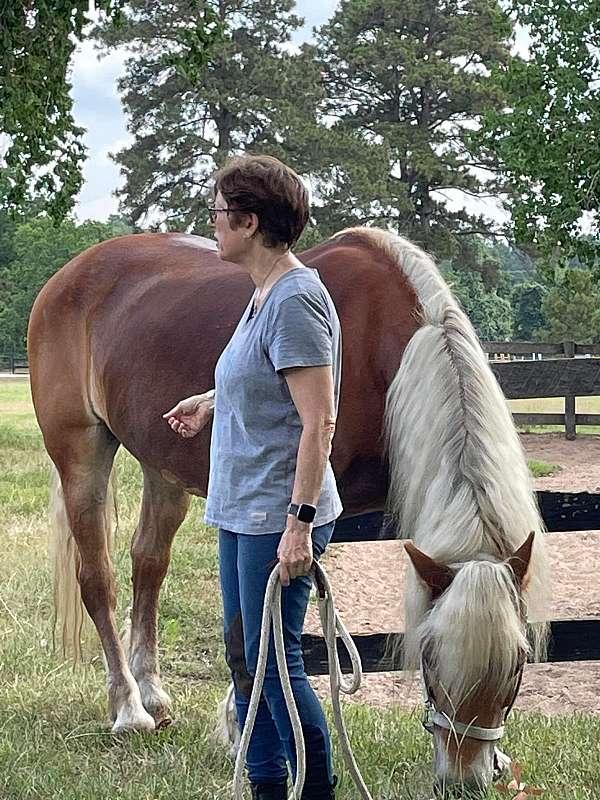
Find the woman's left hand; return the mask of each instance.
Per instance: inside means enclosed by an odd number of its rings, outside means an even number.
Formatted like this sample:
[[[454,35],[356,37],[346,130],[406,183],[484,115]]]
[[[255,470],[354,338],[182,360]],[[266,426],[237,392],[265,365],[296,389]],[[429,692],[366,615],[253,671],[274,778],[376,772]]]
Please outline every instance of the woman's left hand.
[[[290,581],[299,576],[308,574],[313,561],[312,540],[311,534],[312,530],[312,524],[301,522],[293,517],[288,517],[288,523],[280,541],[277,553],[280,566],[280,579],[283,586],[289,586]]]

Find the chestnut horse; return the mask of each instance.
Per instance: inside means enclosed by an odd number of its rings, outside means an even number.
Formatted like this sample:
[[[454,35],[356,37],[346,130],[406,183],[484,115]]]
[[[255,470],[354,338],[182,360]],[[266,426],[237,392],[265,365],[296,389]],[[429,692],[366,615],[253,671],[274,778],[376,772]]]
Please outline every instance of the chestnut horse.
[[[427,654],[427,682],[438,712],[433,721],[438,780],[485,784],[491,779],[494,738],[456,734],[459,725],[496,731],[516,689],[516,680],[526,649],[524,603],[538,604],[544,580],[543,536],[539,535],[514,554],[530,531],[542,530],[526,464],[508,410],[471,326],[428,256],[408,241],[379,229],[354,228],[302,254],[302,261],[318,270],[339,311],[343,340],[342,389],[332,460],[346,515],[387,508],[396,514],[403,534],[414,538],[409,553],[415,569],[408,587],[406,631],[409,655]],[[175,435],[161,417],[180,398],[212,388],[215,362],[232,333],[253,290],[248,275],[220,259],[209,239],[180,234],[140,234],[103,242],[79,255],[49,280],[34,304],[29,327],[29,352],[33,401],[45,444],[58,473],[57,499],[63,551],[71,554],[83,602],[98,631],[106,658],[113,731],[151,729],[168,719],[170,702],[160,683],[157,644],[158,594],[169,565],[171,542],[187,511],[190,494],[206,496],[210,429],[189,441]],[[144,482],[142,510],[132,543],[133,599],[130,640],[125,647],[118,638],[107,516],[110,477],[114,457],[120,443],[140,461]],[[67,620],[75,602],[57,585],[54,592]]]

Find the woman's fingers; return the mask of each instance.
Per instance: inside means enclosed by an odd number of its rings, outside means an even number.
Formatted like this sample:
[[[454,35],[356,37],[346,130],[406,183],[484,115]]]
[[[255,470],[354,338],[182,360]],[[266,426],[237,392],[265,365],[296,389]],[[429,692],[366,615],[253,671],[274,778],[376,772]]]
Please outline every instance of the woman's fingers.
[[[302,561],[289,563],[284,561],[280,561],[280,578],[283,586],[288,586],[290,580],[293,580],[298,577],[308,575],[312,564],[312,558],[309,560],[306,559]],[[287,582],[284,582],[284,576]]]
[[[282,586],[286,587],[289,586],[290,581],[292,578],[290,571],[284,562],[280,562],[280,571],[279,575]]]

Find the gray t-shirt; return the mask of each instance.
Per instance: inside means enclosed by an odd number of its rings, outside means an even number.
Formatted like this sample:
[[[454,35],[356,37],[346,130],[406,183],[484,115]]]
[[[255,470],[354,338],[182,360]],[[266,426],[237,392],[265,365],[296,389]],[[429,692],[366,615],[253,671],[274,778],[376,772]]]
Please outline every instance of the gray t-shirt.
[[[338,404],[341,372],[341,337],[339,320],[332,300],[316,271],[305,267],[298,267],[284,274],[271,289],[255,316],[251,317],[252,301],[247,307],[231,339],[221,355],[215,370],[216,401],[212,434],[209,483],[205,514],[206,523],[239,533],[256,534],[278,533],[285,529],[287,520],[286,511],[292,495],[302,423],[281,370],[288,368],[333,365],[336,408]],[[323,525],[337,518],[342,509],[331,465],[328,461],[314,525]]]

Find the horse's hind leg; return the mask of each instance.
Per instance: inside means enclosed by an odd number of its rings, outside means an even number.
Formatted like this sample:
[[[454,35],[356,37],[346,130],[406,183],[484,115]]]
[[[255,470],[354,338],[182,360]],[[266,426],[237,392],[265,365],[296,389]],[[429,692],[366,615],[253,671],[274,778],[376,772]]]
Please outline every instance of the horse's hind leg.
[[[133,565],[133,604],[129,650],[129,661],[131,670],[139,686],[144,707],[154,718],[157,725],[168,723],[170,700],[161,685],[158,660],[157,623],[159,592],[169,565],[172,541],[187,512],[190,499],[188,494],[178,486],[166,482],[155,470],[143,465],[144,479],[143,503],[140,518],[131,548]]]
[[[145,711],[137,684],[129,668],[118,634],[115,616],[116,602],[115,578],[111,561],[105,511],[111,469],[118,442],[105,425],[99,424],[76,427],[55,428],[57,434],[54,443],[52,435],[46,435],[46,444],[60,474],[67,518],[79,552],[78,578],[83,602],[96,627],[106,656],[108,692],[114,732],[126,730],[151,730],[155,727],[153,718]]]

